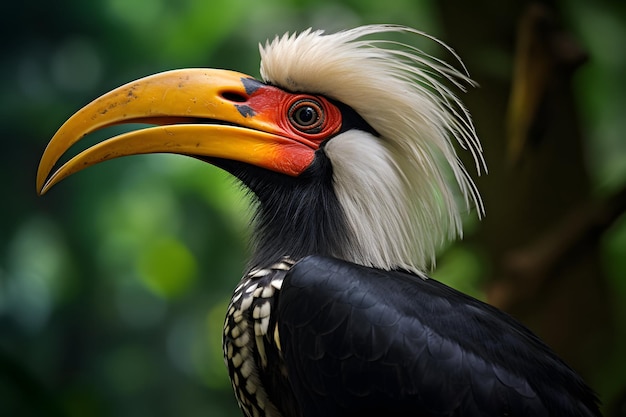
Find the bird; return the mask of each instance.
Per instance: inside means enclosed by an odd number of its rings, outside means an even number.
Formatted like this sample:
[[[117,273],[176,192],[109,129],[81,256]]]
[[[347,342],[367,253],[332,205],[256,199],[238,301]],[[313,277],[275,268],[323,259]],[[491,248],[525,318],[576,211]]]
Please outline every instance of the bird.
[[[76,112],[59,128],[43,152],[37,175],[37,190],[41,195],[68,176],[94,164],[122,156],[151,153],[175,153],[203,160],[232,174],[254,198],[250,259],[228,305],[223,330],[223,352],[237,403],[245,417],[392,416],[399,417],[490,416],[601,416],[598,398],[579,375],[530,330],[507,314],[428,276],[440,245],[462,235],[462,215],[474,208],[480,218],[485,212],[479,192],[458,153],[469,152],[479,173],[486,170],[483,151],[470,115],[456,93],[474,85],[459,56],[448,45],[418,30],[401,25],[372,24],[330,33],[312,29],[280,35],[260,45],[260,78],[229,70],[202,68],[173,70],[147,76],[108,92]],[[75,142],[97,130],[122,123],[141,123],[150,125],[109,138],[84,150],[56,169],[59,160]],[[434,42],[454,57],[454,66],[421,50],[411,42],[417,37]],[[393,36],[403,36],[411,41],[399,41]]]

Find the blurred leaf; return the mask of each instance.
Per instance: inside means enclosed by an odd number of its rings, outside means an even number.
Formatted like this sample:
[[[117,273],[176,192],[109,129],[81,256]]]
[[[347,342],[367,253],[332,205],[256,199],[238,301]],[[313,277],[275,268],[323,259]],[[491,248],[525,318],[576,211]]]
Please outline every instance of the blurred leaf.
[[[222,332],[224,320],[224,313],[227,309],[228,301],[224,301],[213,306],[209,311],[206,317],[206,341],[208,354],[204,361],[205,366],[201,373],[203,375],[205,383],[212,388],[227,388],[231,385],[224,362],[222,344]]]
[[[15,236],[11,239],[9,247],[7,268],[4,273],[0,269],[0,314],[7,313],[11,315],[29,330],[35,332],[45,325],[55,305],[70,295],[73,291],[73,285],[68,250],[61,233],[55,225],[47,219],[42,217],[33,217],[22,224]]]
[[[486,265],[479,255],[466,246],[460,245],[454,245],[447,250],[438,264],[436,269],[431,273],[432,277],[458,290],[476,298],[484,300],[486,295],[481,290],[482,278],[486,276]]]
[[[164,238],[148,243],[139,255],[138,268],[141,279],[148,288],[161,297],[168,299],[179,297],[189,290],[197,276],[197,265],[194,257],[181,242],[173,238]]]

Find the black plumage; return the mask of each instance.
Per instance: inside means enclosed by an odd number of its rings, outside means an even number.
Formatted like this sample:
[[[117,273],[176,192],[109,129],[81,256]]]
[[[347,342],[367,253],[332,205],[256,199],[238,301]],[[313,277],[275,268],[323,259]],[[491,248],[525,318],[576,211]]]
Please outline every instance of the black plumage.
[[[424,279],[403,271],[385,271],[356,265],[331,258],[312,256],[301,260],[287,273],[276,304],[276,314],[284,358],[292,388],[299,402],[303,416],[386,415],[391,416],[599,416],[594,395],[574,372],[531,332],[511,317],[488,305],[461,293],[433,279]]]

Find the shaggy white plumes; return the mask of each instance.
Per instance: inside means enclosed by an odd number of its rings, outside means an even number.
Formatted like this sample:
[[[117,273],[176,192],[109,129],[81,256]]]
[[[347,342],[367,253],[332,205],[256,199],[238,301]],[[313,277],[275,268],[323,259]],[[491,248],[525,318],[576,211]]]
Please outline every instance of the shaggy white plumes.
[[[472,154],[479,172],[484,166],[481,147],[469,115],[459,100],[440,80],[444,79],[462,90],[464,84],[473,84],[468,77],[451,66],[408,45],[387,40],[364,39],[367,35],[395,32],[428,36],[414,29],[393,25],[369,25],[329,35],[309,30],[297,35],[284,35],[261,47],[261,75],[265,81],[291,91],[326,95],[350,106],[382,136],[377,137],[361,132],[347,132],[330,140],[325,148],[334,168],[335,189],[357,241],[352,249],[352,261],[386,269],[399,267],[422,271],[433,261],[436,250],[445,240],[462,234],[460,211],[454,196],[460,190],[467,206],[474,204],[482,216],[483,208],[477,189],[458,158],[453,145],[454,139]]]

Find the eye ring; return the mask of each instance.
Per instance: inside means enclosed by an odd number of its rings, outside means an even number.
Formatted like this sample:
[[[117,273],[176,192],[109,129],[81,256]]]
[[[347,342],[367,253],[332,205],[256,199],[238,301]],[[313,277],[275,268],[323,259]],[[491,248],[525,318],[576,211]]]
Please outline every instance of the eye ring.
[[[288,112],[288,117],[291,124],[294,128],[301,132],[309,134],[315,134],[322,131],[326,118],[323,106],[318,101],[307,98],[298,100],[291,105]]]

